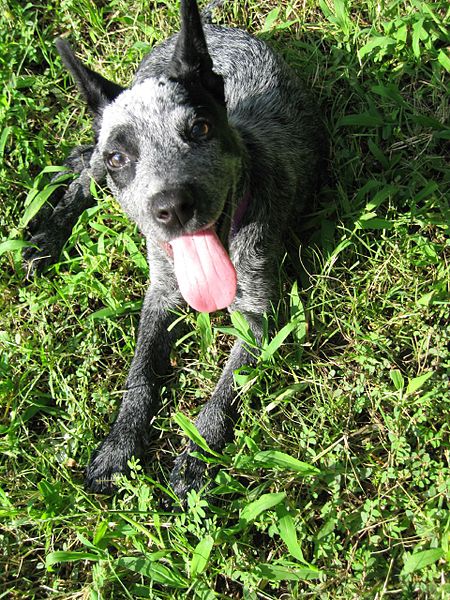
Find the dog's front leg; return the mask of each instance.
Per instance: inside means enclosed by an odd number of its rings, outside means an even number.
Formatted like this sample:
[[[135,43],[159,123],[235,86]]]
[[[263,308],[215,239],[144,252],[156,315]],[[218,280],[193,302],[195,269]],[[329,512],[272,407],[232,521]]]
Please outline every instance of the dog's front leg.
[[[170,371],[170,350],[176,331],[167,331],[176,317],[173,310],[181,302],[175,284],[171,288],[166,279],[164,287],[153,284],[147,293],[141,315],[137,345],[127,381],[126,388],[118,416],[108,436],[94,454],[86,471],[86,486],[92,491],[110,494],[114,489],[114,474],[129,472],[128,461],[133,457],[142,457],[149,437],[150,423],[160,404],[160,386],[164,378]]]
[[[258,352],[256,348],[248,348],[243,341],[237,340],[234,345],[217,385],[211,397],[200,413],[196,421],[196,427],[211,449],[220,452],[226,444],[233,439],[233,429],[238,416],[239,403],[235,389],[233,373],[244,366],[250,366],[256,363]],[[206,463],[190,454],[194,451],[201,451],[194,443],[190,442],[186,450],[176,459],[171,476],[171,484],[180,499],[185,499],[187,494],[191,489],[198,490],[205,484],[204,478],[206,467]],[[262,333],[261,316],[249,313],[244,313],[257,343],[261,341]]]

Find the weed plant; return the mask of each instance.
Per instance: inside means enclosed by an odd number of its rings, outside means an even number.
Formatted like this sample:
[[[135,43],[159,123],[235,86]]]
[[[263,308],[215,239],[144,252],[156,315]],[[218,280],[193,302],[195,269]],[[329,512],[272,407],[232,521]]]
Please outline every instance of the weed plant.
[[[167,478],[173,460],[187,436],[196,439],[194,415],[213,387],[234,336],[248,337],[246,322],[234,314],[231,328],[225,315],[180,314],[190,328],[173,353],[174,377],[165,391],[148,466],[134,462],[131,479],[121,479],[121,491],[113,498],[92,496],[83,490],[83,467],[113,421],[134,347],[138,314],[148,277],[143,240],[105,190],[97,190],[99,205],[82,214],[57,264],[27,282],[20,258],[24,226],[49,193],[49,178],[73,145],[91,141],[90,117],[54,49],[54,38],[67,33],[81,56],[94,69],[126,86],[143,54],[178,28],[178,3],[135,0],[49,0],[22,2],[2,0],[0,18],[1,127],[0,132],[0,391],[1,407],[0,524],[0,598],[189,599],[441,599],[450,598],[449,239],[449,19],[448,4],[441,0],[313,0],[229,2],[216,19],[252,31],[272,44],[310,85],[320,101],[330,138],[330,178],[316,205],[308,209],[299,235],[299,272],[281,268],[284,301],[274,309],[275,332],[266,341],[256,369],[235,374],[243,406],[235,440],[222,455],[206,459],[220,467],[210,493],[191,493],[186,511],[176,511]]]

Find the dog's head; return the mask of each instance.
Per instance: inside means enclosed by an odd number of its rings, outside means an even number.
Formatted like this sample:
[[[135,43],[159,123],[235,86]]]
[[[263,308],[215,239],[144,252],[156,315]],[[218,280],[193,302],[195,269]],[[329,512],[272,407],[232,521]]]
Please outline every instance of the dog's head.
[[[94,127],[97,139],[97,148],[105,163],[110,188],[124,209],[137,223],[146,236],[168,243],[174,238],[208,228],[219,220],[223,212],[232,210],[227,204],[239,178],[241,156],[240,143],[236,132],[228,125],[223,78],[213,70],[213,63],[207,47],[196,2],[192,0],[181,1],[181,30],[177,38],[171,58],[164,66],[162,76],[143,79],[129,89],[125,89],[89,69],[78,60],[65,40],[57,40],[57,47],[65,65],[74,77],[94,116]]]
[[[181,0],[181,28],[169,59],[162,53],[157,55],[159,75],[138,80],[131,89],[124,89],[89,69],[76,58],[67,42],[59,39],[57,46],[64,63],[74,77],[93,114],[97,141],[97,154],[105,164],[109,186],[122,206],[148,239],[158,241],[173,255],[175,271],[182,294],[195,309],[209,311],[228,306],[233,300],[236,290],[236,273],[215,232],[220,225],[222,236],[229,231],[232,211],[236,203],[235,195],[241,176],[242,146],[238,133],[228,125],[223,77],[214,71],[195,0]]]

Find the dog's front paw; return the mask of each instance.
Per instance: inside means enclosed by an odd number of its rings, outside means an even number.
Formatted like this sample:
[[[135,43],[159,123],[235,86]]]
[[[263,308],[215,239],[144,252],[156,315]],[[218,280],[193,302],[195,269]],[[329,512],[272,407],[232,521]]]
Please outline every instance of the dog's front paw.
[[[57,261],[64,245],[65,240],[45,230],[42,230],[31,237],[29,242],[34,245],[24,249],[22,255],[24,266],[29,274],[41,271]]]
[[[207,483],[206,475],[207,467],[206,463],[190,454],[193,450],[200,450],[192,444],[189,449],[185,450],[175,461],[173,469],[170,478],[170,483],[173,490],[181,500],[185,500],[189,491],[193,490],[198,491]]]
[[[87,489],[95,493],[112,494],[118,489],[115,480],[117,475],[122,474],[127,475],[130,471],[128,464],[129,460],[134,456],[139,457],[140,453],[138,453],[130,447],[124,446],[113,441],[107,438],[94,453],[88,466],[85,473],[85,485]]]

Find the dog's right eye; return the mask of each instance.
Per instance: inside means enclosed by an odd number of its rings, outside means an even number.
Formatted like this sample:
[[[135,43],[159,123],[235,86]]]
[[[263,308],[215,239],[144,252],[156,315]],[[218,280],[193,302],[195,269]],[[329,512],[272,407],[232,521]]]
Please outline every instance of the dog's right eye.
[[[106,162],[108,167],[114,170],[120,169],[128,165],[131,159],[125,154],[121,152],[114,152],[109,154],[106,158]]]

